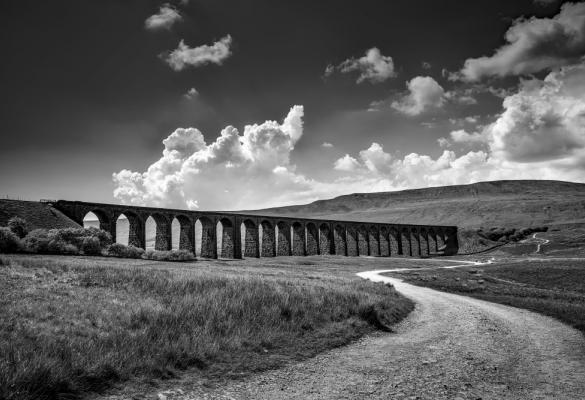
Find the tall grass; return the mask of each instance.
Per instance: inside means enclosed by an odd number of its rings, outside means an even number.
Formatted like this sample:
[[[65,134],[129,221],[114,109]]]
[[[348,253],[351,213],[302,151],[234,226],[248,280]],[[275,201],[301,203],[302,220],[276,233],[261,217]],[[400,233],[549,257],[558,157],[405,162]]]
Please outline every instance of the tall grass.
[[[157,378],[173,376],[179,371],[191,367],[207,377],[226,376],[277,367],[288,361],[311,356],[326,349],[344,344],[376,329],[383,329],[405,316],[412,308],[411,302],[398,295],[391,287],[343,278],[315,279],[226,273],[219,271],[188,269],[179,270],[124,266],[100,266],[98,261],[76,262],[63,260],[52,262],[38,258],[0,258],[0,288],[3,294],[0,306],[0,399],[53,399],[62,394],[102,390],[113,382],[137,376]]]

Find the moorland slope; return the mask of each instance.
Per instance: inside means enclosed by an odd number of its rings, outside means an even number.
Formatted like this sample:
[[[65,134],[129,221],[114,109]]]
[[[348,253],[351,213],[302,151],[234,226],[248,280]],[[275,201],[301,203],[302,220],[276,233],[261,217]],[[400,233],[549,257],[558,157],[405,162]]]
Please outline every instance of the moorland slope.
[[[366,221],[423,224],[454,225],[466,228],[474,228],[482,226],[502,226],[525,227],[545,225],[585,223],[585,184],[557,181],[535,180],[509,180],[482,182],[466,185],[459,185],[389,192],[350,194],[327,200],[320,200],[309,204],[265,209],[245,212],[268,215],[281,215]]]

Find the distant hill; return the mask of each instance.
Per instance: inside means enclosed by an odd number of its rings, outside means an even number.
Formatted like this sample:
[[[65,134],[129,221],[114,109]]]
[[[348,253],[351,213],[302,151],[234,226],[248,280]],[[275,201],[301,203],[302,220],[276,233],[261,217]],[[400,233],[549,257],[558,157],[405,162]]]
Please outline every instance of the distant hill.
[[[26,220],[31,229],[42,228],[49,229],[58,228],[79,227],[79,225],[58,210],[44,203],[32,201],[28,201],[0,199],[0,226],[6,226],[9,219],[16,215]]]
[[[390,192],[360,193],[341,196],[327,200],[320,200],[309,204],[250,211],[245,211],[254,214],[279,215],[396,223],[455,225],[466,228],[501,226],[521,227],[575,223],[585,223],[585,184],[556,181],[534,180],[507,180],[475,183],[467,185],[458,185]]]

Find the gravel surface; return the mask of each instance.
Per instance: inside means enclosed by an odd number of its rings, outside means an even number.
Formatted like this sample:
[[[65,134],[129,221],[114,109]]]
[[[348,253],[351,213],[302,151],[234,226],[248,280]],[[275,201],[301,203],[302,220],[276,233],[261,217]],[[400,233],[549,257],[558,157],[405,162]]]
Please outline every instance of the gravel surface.
[[[230,381],[218,387],[203,387],[195,382],[183,382],[180,387],[155,393],[149,398],[168,399],[394,399],[585,399],[585,339],[581,333],[548,317],[523,310],[407,284],[396,279],[377,275],[375,270],[360,276],[394,284],[400,292],[416,301],[417,309],[404,321],[395,327],[395,333],[374,335],[361,340],[357,343],[324,353],[312,359],[277,370],[256,375],[240,381]]]

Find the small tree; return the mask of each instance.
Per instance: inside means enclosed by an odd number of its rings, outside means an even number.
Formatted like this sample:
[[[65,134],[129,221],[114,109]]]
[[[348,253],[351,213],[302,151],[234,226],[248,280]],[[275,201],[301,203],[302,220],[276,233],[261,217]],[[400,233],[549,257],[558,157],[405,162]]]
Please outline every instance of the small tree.
[[[17,236],[22,239],[23,238],[27,235],[29,230],[27,222],[23,218],[17,217],[12,217],[8,222],[8,226],[11,231]]]

